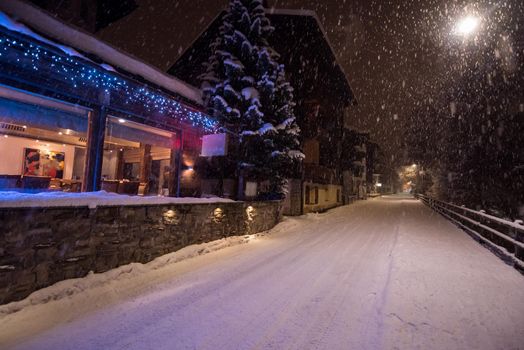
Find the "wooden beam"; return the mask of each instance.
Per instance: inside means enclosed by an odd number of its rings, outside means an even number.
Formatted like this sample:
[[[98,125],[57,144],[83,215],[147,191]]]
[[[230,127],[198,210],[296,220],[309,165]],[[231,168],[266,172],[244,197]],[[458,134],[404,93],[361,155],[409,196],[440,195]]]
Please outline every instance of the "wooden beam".
[[[180,183],[181,169],[183,146],[183,133],[184,132],[180,131],[175,134],[174,146],[171,150],[170,163],[170,175],[168,183],[169,189],[169,195],[172,197],[180,197]]]
[[[88,117],[87,143],[84,176],[82,187],[82,191],[87,192],[96,191],[100,190],[103,155],[105,128],[107,117],[106,108],[102,106],[89,112]]]
[[[149,180],[151,171],[151,145],[147,144],[140,144],[140,152],[139,177],[139,181],[146,184],[145,193],[149,192],[148,191]]]
[[[117,167],[115,177],[115,179],[119,179],[119,180],[123,179],[124,175],[124,166],[125,162],[124,157],[124,153],[123,149],[119,149],[117,155]]]

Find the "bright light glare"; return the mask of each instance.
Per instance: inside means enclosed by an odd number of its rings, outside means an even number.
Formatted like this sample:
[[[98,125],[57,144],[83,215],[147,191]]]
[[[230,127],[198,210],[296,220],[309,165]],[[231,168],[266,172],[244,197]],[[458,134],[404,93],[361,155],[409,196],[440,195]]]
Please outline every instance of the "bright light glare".
[[[476,17],[471,16],[467,16],[459,21],[455,29],[455,34],[465,36],[467,36],[474,32],[475,32],[479,25],[480,20]]]

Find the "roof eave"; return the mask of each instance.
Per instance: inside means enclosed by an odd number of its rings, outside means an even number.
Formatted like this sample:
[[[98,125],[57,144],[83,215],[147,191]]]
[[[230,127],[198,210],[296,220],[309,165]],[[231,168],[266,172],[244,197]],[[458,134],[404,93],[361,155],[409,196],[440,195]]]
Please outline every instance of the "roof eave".
[[[132,74],[141,76],[148,81],[198,104],[198,106],[203,104],[200,90],[132,56],[100,40],[78,28],[75,28],[51,16],[44,11],[37,8],[31,4],[17,0],[11,0],[9,1],[0,1],[0,10],[55,40],[76,49],[96,56],[106,62]]]
[[[358,105],[356,97],[351,87],[351,84],[347,75],[344,69],[340,64],[340,63],[327,34],[319,18],[315,11],[311,10],[301,9],[281,9],[271,8],[266,10],[266,14],[277,15],[300,16],[306,16],[314,18],[328,45],[332,53],[335,58],[337,66],[339,67],[348,85],[352,99],[351,105]]]

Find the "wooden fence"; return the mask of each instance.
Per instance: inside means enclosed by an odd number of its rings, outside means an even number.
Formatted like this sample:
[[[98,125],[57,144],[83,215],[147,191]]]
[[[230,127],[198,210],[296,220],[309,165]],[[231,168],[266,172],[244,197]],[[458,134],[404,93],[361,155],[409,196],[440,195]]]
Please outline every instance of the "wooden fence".
[[[425,204],[459,226],[476,240],[487,247],[507,263],[513,266],[524,274],[524,225],[506,220],[461,206],[445,202],[419,194],[417,197]]]

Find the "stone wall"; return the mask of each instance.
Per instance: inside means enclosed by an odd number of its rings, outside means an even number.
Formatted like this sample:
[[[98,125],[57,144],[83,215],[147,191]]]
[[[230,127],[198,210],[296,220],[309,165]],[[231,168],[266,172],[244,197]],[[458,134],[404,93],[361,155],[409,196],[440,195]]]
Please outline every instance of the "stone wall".
[[[302,179],[288,179],[287,188],[288,192],[285,199],[283,203],[283,211],[284,215],[295,216],[302,215],[303,202],[302,193]]]
[[[92,209],[85,207],[19,208],[0,208],[0,304],[22,299],[34,291],[65,279],[83,277],[90,271],[101,272],[133,262],[146,263],[161,255],[175,251],[189,245],[207,242],[229,236],[251,234],[270,229],[281,219],[281,201],[247,203],[241,202],[131,206],[103,206]]]

